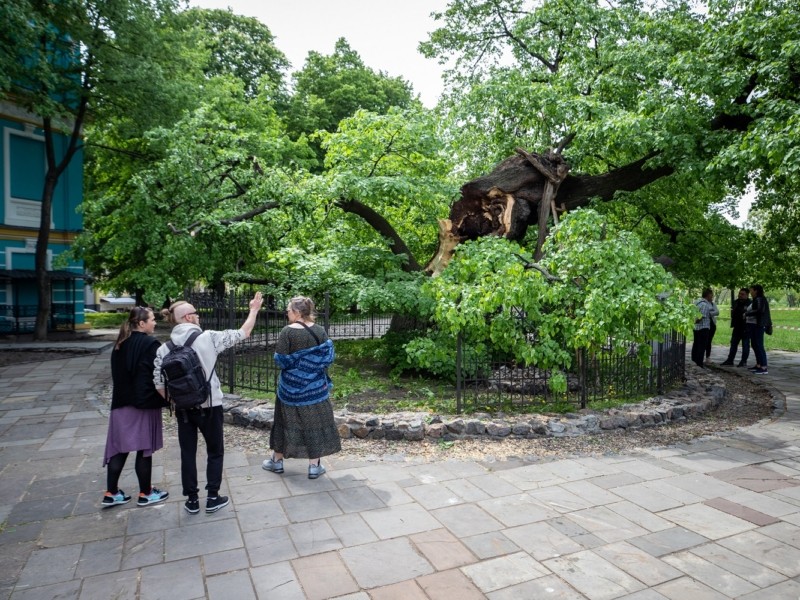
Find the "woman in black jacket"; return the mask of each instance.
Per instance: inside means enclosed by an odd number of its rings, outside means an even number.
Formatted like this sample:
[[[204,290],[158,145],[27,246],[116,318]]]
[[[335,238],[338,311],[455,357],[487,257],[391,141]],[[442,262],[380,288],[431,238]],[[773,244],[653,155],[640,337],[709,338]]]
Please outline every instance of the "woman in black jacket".
[[[136,452],[135,469],[139,484],[138,506],[145,506],[161,502],[168,497],[168,493],[153,487],[151,482],[152,454],[163,446],[162,421],[161,409],[167,405],[155,388],[153,381],[154,358],[161,343],[152,336],[156,322],[152,310],[145,307],[135,307],[130,311],[128,319],[122,324],[111,358],[111,369],[113,385],[111,411],[103,465],[108,467],[107,476],[107,490],[102,500],[102,506],[106,508],[129,502],[131,497],[118,488],[118,482],[129,452]]]
[[[768,373],[767,357],[764,344],[764,336],[766,328],[771,325],[771,319],[768,301],[764,295],[764,291],[761,285],[756,284],[751,286],[750,291],[753,299],[745,314],[749,334],[751,339],[751,343],[756,359],[756,367],[752,370],[758,375],[763,375]]]

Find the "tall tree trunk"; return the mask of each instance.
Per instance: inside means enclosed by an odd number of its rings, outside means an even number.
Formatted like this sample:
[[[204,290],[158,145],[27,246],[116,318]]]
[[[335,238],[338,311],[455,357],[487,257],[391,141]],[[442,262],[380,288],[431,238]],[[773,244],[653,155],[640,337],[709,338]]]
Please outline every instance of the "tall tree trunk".
[[[35,256],[35,268],[38,297],[38,305],[35,324],[34,335],[34,340],[46,340],[48,333],[48,323],[51,310],[51,283],[47,265],[47,255],[51,225],[52,202],[59,174],[52,169],[48,169],[45,179],[44,188],[42,196],[40,221]]]

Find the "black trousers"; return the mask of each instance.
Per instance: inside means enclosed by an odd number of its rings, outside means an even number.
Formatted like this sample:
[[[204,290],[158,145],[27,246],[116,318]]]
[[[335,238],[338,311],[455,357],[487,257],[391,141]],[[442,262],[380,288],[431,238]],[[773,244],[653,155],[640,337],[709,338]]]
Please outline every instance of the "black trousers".
[[[704,361],[706,349],[708,345],[708,341],[710,336],[710,329],[706,328],[704,329],[694,330],[693,344],[691,351],[691,360],[701,367],[704,367]]]
[[[717,327],[713,320],[710,320],[710,324],[709,335],[708,340],[706,346],[705,354],[706,360],[710,358],[712,343],[714,337],[717,329]]]
[[[206,477],[207,483],[205,488],[208,492],[208,496],[216,496],[221,486],[222,478],[224,450],[223,427],[223,410],[221,405],[213,407],[187,411],[181,410],[176,412],[178,427],[178,437],[181,453],[181,472],[183,495],[192,498],[197,498],[199,491],[197,477],[196,456],[197,452],[198,432],[202,435],[206,443],[207,455]]]
[[[730,348],[728,358],[728,362],[733,362],[737,352],[740,341],[742,345],[742,353],[740,361],[741,363],[746,364],[749,357],[750,349],[750,336],[745,326],[740,328],[733,328],[731,337]]]

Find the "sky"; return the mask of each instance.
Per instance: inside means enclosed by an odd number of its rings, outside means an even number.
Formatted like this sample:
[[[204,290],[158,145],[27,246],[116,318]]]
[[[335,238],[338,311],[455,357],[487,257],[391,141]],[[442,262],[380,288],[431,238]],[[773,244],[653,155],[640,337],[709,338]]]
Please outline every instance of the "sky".
[[[425,40],[438,24],[429,16],[432,11],[441,11],[447,6],[447,0],[402,0],[398,2],[375,0],[305,0],[299,3],[288,0],[190,0],[190,5],[203,8],[232,9],[234,13],[254,17],[269,27],[275,38],[275,45],[286,55],[294,70],[300,70],[310,49],[325,54],[332,54],[336,40],[341,37],[346,38],[352,48],[357,51],[366,65],[374,70],[386,72],[389,76],[401,76],[412,84],[425,106],[434,107],[442,91],[441,75],[442,71],[436,60],[424,58],[417,50],[418,43]]]

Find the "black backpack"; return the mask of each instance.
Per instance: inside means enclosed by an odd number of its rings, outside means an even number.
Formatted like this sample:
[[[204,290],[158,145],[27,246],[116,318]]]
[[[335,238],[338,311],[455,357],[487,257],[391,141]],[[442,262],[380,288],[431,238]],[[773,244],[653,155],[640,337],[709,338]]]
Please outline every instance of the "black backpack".
[[[171,341],[167,342],[168,354],[163,358],[161,368],[165,382],[167,398],[177,410],[197,408],[208,400],[210,406],[211,396],[211,389],[210,382],[214,372],[213,366],[207,380],[197,352],[191,346],[195,340],[202,332],[194,331],[182,346],[177,346]]]

